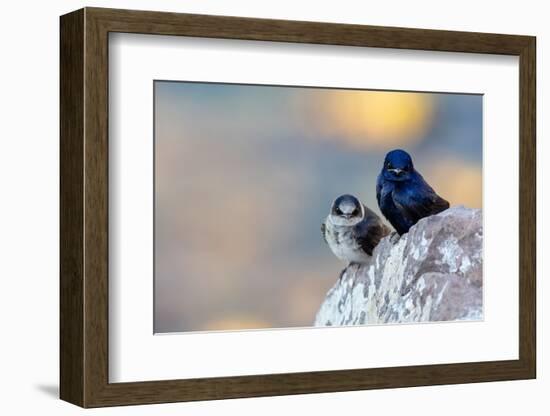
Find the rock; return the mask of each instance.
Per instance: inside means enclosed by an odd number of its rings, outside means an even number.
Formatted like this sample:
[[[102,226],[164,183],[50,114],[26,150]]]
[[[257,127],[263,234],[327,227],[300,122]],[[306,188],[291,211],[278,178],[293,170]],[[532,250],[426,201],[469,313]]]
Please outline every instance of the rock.
[[[349,266],[327,295],[315,318],[314,326],[334,326],[366,324],[404,323],[434,321],[479,320],[483,318],[482,258],[483,236],[481,210],[461,207],[453,207],[437,215],[422,219],[394,244],[386,236],[377,246],[369,263]]]

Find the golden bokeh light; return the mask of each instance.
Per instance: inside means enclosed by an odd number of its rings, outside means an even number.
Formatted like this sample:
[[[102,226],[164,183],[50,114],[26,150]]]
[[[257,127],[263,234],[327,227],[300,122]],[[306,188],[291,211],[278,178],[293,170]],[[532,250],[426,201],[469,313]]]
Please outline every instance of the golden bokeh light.
[[[360,149],[381,149],[414,144],[423,138],[432,124],[434,113],[434,96],[430,94],[376,91],[342,91],[323,92],[323,100],[309,100],[317,103],[309,109],[310,120],[305,128],[310,132],[309,136],[313,136],[341,140],[352,147]]]
[[[482,170],[480,165],[472,165],[453,159],[446,159],[438,162],[425,172],[424,178],[430,183],[439,195],[448,200],[451,206],[463,205],[469,208],[482,208]]]
[[[223,317],[219,319],[215,319],[208,322],[199,330],[210,331],[236,330],[251,329],[255,329],[268,328],[274,326],[271,322],[257,318],[258,317],[243,315],[233,315],[231,316]]]

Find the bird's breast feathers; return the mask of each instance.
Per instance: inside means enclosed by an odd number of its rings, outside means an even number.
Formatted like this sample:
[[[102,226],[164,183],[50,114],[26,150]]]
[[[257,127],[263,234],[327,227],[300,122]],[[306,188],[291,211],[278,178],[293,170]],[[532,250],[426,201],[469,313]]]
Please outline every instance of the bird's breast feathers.
[[[326,224],[325,234],[327,243],[333,252],[335,256],[341,260],[349,262],[364,262],[370,257],[365,253],[353,232],[353,227],[347,227],[335,226],[328,220]]]

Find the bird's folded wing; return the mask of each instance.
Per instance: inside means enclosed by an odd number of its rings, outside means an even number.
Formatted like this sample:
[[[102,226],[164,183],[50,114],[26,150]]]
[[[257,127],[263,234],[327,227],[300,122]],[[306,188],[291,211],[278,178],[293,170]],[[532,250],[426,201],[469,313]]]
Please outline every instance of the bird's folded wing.
[[[389,234],[390,230],[386,227],[380,219],[376,217],[371,217],[368,219],[363,221],[357,228],[356,240],[360,245],[363,251],[369,255],[372,255],[374,249],[379,243],[382,238]]]
[[[437,195],[432,188],[426,185],[418,188],[411,188],[407,191],[394,196],[394,201],[406,216],[416,221],[427,216],[433,215],[443,211],[449,207],[449,202]]]

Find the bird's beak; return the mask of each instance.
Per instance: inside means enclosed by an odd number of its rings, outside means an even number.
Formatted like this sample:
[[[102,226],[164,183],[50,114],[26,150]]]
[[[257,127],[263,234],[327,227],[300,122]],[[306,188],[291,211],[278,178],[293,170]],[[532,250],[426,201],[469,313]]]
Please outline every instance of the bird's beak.
[[[394,173],[398,176],[400,176],[402,174],[403,170],[398,168],[394,168],[392,169],[387,169],[391,172]]]

